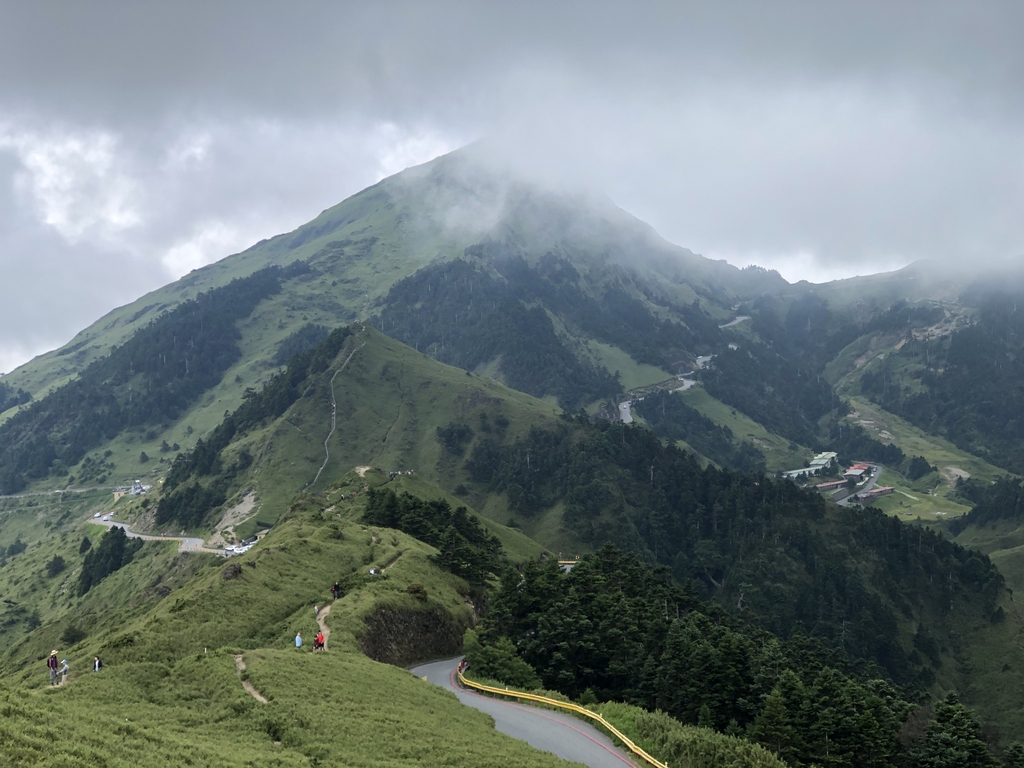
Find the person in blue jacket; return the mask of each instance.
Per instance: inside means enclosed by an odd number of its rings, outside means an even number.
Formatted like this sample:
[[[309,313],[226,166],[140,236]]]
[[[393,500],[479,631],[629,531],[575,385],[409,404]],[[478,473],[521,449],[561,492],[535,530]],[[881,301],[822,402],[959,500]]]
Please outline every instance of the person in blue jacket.
[[[295,639],[295,646],[297,649],[301,649],[302,645],[302,640],[301,633],[297,633]]]

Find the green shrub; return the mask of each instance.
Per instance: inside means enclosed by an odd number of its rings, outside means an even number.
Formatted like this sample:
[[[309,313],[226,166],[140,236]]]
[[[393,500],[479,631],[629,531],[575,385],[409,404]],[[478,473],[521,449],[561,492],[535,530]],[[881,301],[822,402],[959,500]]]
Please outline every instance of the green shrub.
[[[491,678],[507,685],[529,690],[540,688],[541,682],[533,668],[519,657],[513,644],[507,637],[502,637],[495,646],[485,646],[481,644],[477,634],[469,628],[464,635],[464,647],[466,658],[475,673],[481,676]]]

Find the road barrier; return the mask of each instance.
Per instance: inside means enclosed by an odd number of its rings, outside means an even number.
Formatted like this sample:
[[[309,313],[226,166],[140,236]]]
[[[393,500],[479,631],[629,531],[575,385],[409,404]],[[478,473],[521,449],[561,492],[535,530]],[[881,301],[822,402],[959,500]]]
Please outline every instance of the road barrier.
[[[469,666],[464,659],[458,666],[457,671],[459,682],[464,686],[488,693],[536,702],[571,711],[597,722],[611,733],[625,745],[632,753],[656,768],[669,768],[667,764],[660,762],[634,743],[624,734],[600,715],[576,704],[564,702],[538,695],[489,686],[472,681],[465,677],[462,671]]]

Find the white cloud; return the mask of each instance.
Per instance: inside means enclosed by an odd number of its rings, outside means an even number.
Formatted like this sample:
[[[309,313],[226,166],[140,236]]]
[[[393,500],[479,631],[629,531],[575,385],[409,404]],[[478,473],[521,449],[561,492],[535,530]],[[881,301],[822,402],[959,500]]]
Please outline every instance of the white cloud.
[[[223,221],[209,221],[198,224],[191,237],[175,244],[166,251],[160,260],[166,271],[172,278],[176,278],[190,271],[211,263],[252,244],[249,233]]]
[[[47,134],[0,128],[0,148],[14,153],[22,167],[14,177],[15,188],[44,224],[55,229],[67,242],[76,243],[91,234],[111,238],[142,223],[137,185],[124,167],[118,154],[118,140],[113,134],[102,131],[70,133],[56,132]]]
[[[370,142],[377,159],[379,177],[383,178],[392,175],[410,167],[421,164],[455,149],[464,142],[428,129],[407,129],[390,122],[386,122],[377,126],[371,135]]]

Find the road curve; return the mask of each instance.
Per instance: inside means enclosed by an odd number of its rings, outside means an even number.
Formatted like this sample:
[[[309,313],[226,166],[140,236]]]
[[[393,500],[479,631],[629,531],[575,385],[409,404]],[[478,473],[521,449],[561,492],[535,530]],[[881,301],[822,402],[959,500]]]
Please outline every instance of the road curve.
[[[179,552],[201,552],[224,555],[224,550],[209,548],[204,546],[205,542],[201,538],[178,536],[153,535],[136,533],[131,530],[127,523],[114,520],[104,520],[100,518],[90,518],[87,522],[108,527],[118,526],[124,530],[128,538],[136,538],[149,541],[179,541]]]
[[[525,742],[538,749],[552,753],[559,757],[595,768],[636,768],[637,764],[613,744],[610,739],[583,721],[571,715],[489,697],[462,688],[457,684],[456,670],[460,657],[414,667],[411,671],[416,675],[455,693],[460,701],[492,716],[497,730]]]

